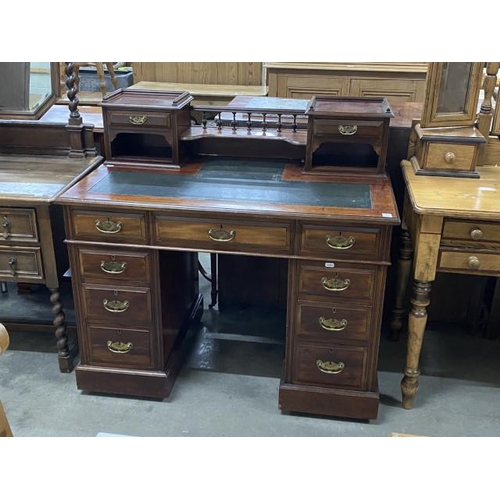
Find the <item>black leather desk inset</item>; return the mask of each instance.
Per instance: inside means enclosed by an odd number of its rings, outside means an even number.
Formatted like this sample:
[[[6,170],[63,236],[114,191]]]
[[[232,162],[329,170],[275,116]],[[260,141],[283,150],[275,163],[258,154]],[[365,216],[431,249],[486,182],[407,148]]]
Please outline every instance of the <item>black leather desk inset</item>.
[[[270,170],[268,164],[263,168],[259,163],[235,161],[234,169],[230,169],[227,162],[210,161],[205,164],[197,175],[188,175],[118,170],[113,171],[89,191],[94,194],[103,194],[112,193],[122,195],[145,196],[178,197],[187,199],[233,201],[280,204],[297,204],[316,206],[333,206],[341,208],[354,208],[367,209],[371,208],[370,188],[368,184],[357,184],[320,182],[282,181],[279,173],[285,165],[278,162]],[[245,175],[248,170],[249,176]]]

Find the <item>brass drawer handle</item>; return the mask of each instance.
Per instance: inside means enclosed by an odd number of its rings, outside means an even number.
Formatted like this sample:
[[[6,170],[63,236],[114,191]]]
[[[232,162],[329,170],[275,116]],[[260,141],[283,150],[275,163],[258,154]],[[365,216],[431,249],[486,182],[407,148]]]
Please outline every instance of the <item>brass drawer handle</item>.
[[[317,359],[316,364],[317,368],[322,372],[328,374],[338,374],[343,371],[345,367],[345,363],[343,362],[324,361]]]
[[[15,257],[11,257],[12,258],[9,258],[8,262],[10,269],[10,273],[13,275],[11,276],[16,276],[17,274],[17,260]]]
[[[456,155],[452,152],[448,152],[444,154],[444,159],[447,164],[453,164],[456,160]]]
[[[3,236],[5,240],[9,239],[10,235],[10,230],[11,224],[10,220],[5,217],[2,224],[3,229],[4,228],[3,232]]]
[[[127,263],[125,262],[118,262],[113,260],[111,261],[106,261],[102,260],[100,264],[100,266],[101,270],[107,273],[112,274],[121,274],[125,271],[127,267]]]
[[[130,352],[133,348],[133,344],[130,342],[125,343],[120,341],[116,341],[114,342],[108,339],[107,344],[108,350],[114,353],[119,354],[124,354]]]
[[[351,236],[347,238],[345,236],[339,235],[333,237],[329,235],[326,235],[326,244],[331,248],[339,250],[344,250],[352,248],[356,242],[355,237]]]
[[[479,269],[480,265],[480,261],[479,260],[476,256],[469,256],[467,260],[468,267],[471,269]]]
[[[130,305],[130,301],[126,300],[125,301],[113,300],[103,299],[103,305],[106,310],[113,313],[122,313],[127,311]]]
[[[131,124],[136,125],[143,125],[147,122],[148,118],[146,115],[136,115],[134,116],[129,116],[129,120]]]
[[[235,238],[236,232],[235,230],[228,231],[222,228],[221,228],[217,230],[213,230],[212,228],[208,230],[208,235],[212,240],[220,242],[227,242],[231,241]]]
[[[123,224],[119,221],[115,222],[107,218],[107,220],[103,221],[98,220],[95,222],[95,226],[98,231],[102,233],[109,234],[115,234],[121,231]]]
[[[339,320],[334,318],[331,318],[327,319],[323,317],[319,317],[319,323],[322,328],[329,331],[340,331],[344,330],[347,326],[348,322],[346,319]]]
[[[481,229],[476,227],[471,229],[469,234],[472,239],[475,240],[479,240],[483,237],[483,233]]]
[[[329,291],[336,292],[340,292],[345,290],[349,288],[351,283],[349,278],[342,279],[337,277],[329,279],[325,277],[321,277],[321,283],[324,288]]]
[[[338,129],[341,135],[348,136],[354,135],[357,133],[357,129],[358,129],[357,125],[340,125],[339,124]]]

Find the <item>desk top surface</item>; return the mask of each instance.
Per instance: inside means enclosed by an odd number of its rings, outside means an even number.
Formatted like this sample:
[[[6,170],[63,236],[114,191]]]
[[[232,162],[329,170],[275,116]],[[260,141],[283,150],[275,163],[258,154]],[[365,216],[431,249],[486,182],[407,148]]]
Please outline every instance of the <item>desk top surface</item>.
[[[476,168],[481,178],[463,178],[416,175],[409,161],[402,161],[403,174],[411,201],[415,212],[422,215],[430,215],[462,218],[499,219],[500,209],[500,166],[484,166]]]
[[[76,205],[100,205],[157,210],[174,210],[178,212],[204,212],[221,214],[226,216],[231,214],[286,218],[352,220],[369,223],[398,224],[399,217],[389,180],[384,178],[371,180],[350,178],[331,175],[315,175],[303,172],[300,166],[271,161],[250,161],[216,159],[184,166],[179,170],[164,168],[145,168],[103,164],[59,198],[58,203]]]

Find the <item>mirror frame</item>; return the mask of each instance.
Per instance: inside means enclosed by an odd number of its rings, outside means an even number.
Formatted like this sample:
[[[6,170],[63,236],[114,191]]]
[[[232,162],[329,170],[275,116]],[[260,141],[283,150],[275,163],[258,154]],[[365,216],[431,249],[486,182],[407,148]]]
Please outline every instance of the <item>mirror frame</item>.
[[[467,86],[467,93],[463,112],[438,113],[440,89],[440,84],[445,62],[429,62],[428,66],[426,90],[420,125],[424,128],[435,127],[470,126],[474,124],[477,114],[477,109],[482,80],[484,62],[471,62],[472,65]]]

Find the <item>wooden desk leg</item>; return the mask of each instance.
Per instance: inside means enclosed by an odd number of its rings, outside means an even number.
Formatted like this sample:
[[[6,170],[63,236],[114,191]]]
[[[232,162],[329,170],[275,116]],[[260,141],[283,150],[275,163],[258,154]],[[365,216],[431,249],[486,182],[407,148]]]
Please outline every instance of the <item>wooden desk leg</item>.
[[[406,293],[411,267],[413,252],[409,231],[404,228],[401,235],[401,242],[400,253],[397,268],[397,276],[394,306],[392,310],[392,316],[390,324],[390,336],[391,340],[395,341],[399,340],[400,335],[403,325],[403,317],[406,311],[405,303]]]
[[[65,373],[70,373],[74,367],[74,360],[75,354],[70,351],[68,339],[66,332],[66,324],[65,315],[63,309],[63,304],[60,298],[60,293],[58,288],[51,288],[50,300],[53,305],[52,310],[54,317],[53,324],[56,328],[55,332],[55,336],[57,340],[58,357],[60,372]]]
[[[415,280],[413,286],[413,296],[411,300],[411,309],[408,322],[408,343],[406,365],[404,371],[404,376],[401,383],[401,388],[403,400],[403,408],[408,409],[412,408],[414,399],[418,390],[418,379],[420,374],[419,365],[419,361],[427,319],[427,308],[430,302],[431,282],[426,282]]]

